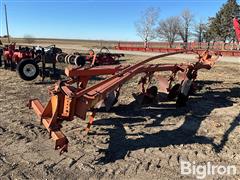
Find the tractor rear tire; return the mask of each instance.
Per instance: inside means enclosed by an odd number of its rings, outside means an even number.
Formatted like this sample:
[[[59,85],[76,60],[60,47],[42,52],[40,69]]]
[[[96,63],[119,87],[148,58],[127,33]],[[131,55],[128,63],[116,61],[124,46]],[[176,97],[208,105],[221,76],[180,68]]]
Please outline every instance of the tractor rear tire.
[[[17,66],[17,72],[19,75],[21,79],[28,81],[34,80],[39,74],[39,67],[37,63],[32,59],[25,59],[21,61]]]

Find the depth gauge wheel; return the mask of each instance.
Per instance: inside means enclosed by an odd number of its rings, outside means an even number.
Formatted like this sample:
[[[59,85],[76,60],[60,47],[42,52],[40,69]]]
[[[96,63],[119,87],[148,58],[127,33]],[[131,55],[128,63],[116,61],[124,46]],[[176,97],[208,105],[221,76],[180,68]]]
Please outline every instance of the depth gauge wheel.
[[[39,67],[35,61],[31,59],[24,59],[26,60],[22,60],[17,66],[17,71],[21,79],[28,81],[34,80],[39,74]]]

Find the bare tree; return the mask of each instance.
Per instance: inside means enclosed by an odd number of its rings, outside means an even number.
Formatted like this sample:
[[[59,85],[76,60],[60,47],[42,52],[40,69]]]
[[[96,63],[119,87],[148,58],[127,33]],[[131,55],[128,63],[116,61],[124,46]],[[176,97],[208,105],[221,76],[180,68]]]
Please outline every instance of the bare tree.
[[[190,35],[190,31],[194,17],[194,15],[187,9],[183,11],[180,17],[180,19],[179,34],[181,38],[185,44],[187,43]]]
[[[155,29],[155,25],[156,25],[159,13],[159,10],[155,8],[149,7],[151,8],[146,9],[142,14],[141,19],[135,23],[135,27],[136,27],[137,34],[144,42],[144,46],[145,48],[148,47],[148,42],[156,38]]]
[[[179,35],[178,36],[179,30],[179,17],[173,16],[174,17],[170,17],[165,20],[160,21],[157,30],[157,34],[160,39],[167,40],[169,44],[169,45],[171,49],[173,44],[177,39],[178,41]]]
[[[206,33],[207,28],[207,24],[206,24],[201,21],[199,23],[195,24],[194,31],[194,35],[197,39],[198,42],[203,42],[204,38],[204,33]]]

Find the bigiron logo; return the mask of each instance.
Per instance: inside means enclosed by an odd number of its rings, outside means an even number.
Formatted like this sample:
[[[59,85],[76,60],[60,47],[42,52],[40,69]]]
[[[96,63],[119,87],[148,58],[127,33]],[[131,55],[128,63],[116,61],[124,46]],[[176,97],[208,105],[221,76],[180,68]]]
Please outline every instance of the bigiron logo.
[[[191,162],[182,160],[180,160],[180,163],[181,175],[189,176],[193,176],[197,178],[198,179],[203,179],[207,177],[208,176],[212,176],[216,175],[221,176],[231,176],[236,175],[237,171],[237,170],[236,166],[232,165],[217,165],[213,164],[210,162],[208,162],[204,164],[196,164],[195,161]]]

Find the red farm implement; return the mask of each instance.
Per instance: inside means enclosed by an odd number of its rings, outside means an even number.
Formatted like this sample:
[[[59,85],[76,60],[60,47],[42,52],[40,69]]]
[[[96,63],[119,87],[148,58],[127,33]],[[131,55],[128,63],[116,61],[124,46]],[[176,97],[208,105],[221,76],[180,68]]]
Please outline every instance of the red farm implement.
[[[207,49],[211,49],[211,50],[220,52],[222,55],[227,56],[240,56],[240,43],[239,45],[240,39],[240,26],[239,19],[236,15],[233,19],[233,26],[235,30],[236,37],[237,43],[216,42],[187,42],[189,43],[176,42],[171,45],[171,47],[169,47],[169,43],[165,42],[150,42],[146,44],[147,43],[137,42],[119,42],[115,48],[117,50],[132,51],[153,52],[166,53],[175,52],[186,49],[194,49],[194,51],[200,54],[204,52],[206,48]],[[193,53],[190,51],[188,51],[188,53]]]
[[[55,149],[59,149],[60,153],[67,152],[68,146],[68,140],[61,130],[63,120],[64,121],[72,121],[75,116],[84,120],[87,119],[89,120],[86,130],[88,132],[90,127],[93,123],[94,117],[98,108],[105,104],[107,110],[109,109],[117,102],[123,84],[138,74],[144,74],[139,82],[142,86],[141,93],[144,97],[142,101],[154,102],[157,97],[158,91],[165,92],[171,100],[176,100],[177,106],[182,106],[187,102],[189,94],[194,85],[194,81],[196,80],[198,70],[203,69],[211,69],[211,68],[219,58],[219,54],[214,54],[207,51],[200,56],[199,57],[197,62],[189,64],[146,64],[149,62],[163,57],[181,53],[185,51],[180,51],[178,52],[164,54],[149,58],[139,63],[132,65],[99,66],[88,68],[75,68],[69,67],[64,70],[69,79],[65,81],[59,81],[53,88],[49,90],[51,97],[46,106],[43,106],[39,100],[37,99],[30,100],[29,107],[33,109],[36,114],[41,120],[41,122],[49,132],[51,137],[55,142]],[[169,76],[156,76],[160,86],[158,89],[156,86],[149,87],[149,83],[153,77],[155,72],[170,72]],[[89,87],[87,85],[92,76],[96,76],[99,75],[111,75],[104,80]]]
[[[98,53],[95,53],[94,50],[90,49],[87,54],[82,53],[78,53],[78,52],[71,54],[62,53],[58,55],[57,56],[56,58],[58,62],[63,63],[65,63],[77,66],[83,66],[87,63],[88,63],[93,66],[106,65],[110,65],[119,64],[119,58],[123,57],[125,55],[122,53],[111,53],[106,47],[102,47]]]
[[[39,75],[41,75],[44,79],[47,74],[47,70],[48,70],[45,65],[47,63],[52,64],[53,75],[55,73],[56,63],[56,56],[57,54],[62,52],[62,50],[58,48],[55,47],[55,45],[37,49],[36,47],[23,47],[19,46],[17,49],[15,43],[12,43],[12,44],[5,46],[0,53],[0,63],[1,67],[3,65],[5,69],[9,69],[14,70],[16,69],[20,77],[24,80],[29,81],[33,80]],[[43,64],[42,65],[40,69],[39,64]]]
[[[135,45],[131,43],[131,44],[126,43],[122,44],[119,43],[118,46],[115,47],[116,50],[131,51],[151,52],[162,53],[164,53],[177,52],[185,49],[183,48],[177,48],[159,47],[150,47],[146,48],[142,46],[135,46]],[[240,56],[240,51],[238,50],[217,50],[219,52],[224,56]],[[192,46],[190,42],[189,45],[190,43],[189,48],[190,46],[188,53],[190,54],[193,53],[189,50],[191,49],[195,49],[193,50],[199,53],[199,54],[204,53],[205,49],[198,49]],[[212,50],[215,51],[217,51],[216,50]],[[231,46],[233,46],[232,44]]]

